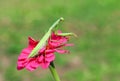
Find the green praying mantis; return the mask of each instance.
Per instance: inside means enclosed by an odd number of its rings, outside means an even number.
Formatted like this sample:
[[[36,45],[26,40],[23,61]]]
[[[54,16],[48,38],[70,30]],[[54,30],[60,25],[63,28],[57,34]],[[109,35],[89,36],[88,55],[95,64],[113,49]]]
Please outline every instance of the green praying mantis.
[[[29,55],[28,58],[30,58],[36,56],[38,54],[39,50],[43,48],[46,44],[48,40],[52,33],[53,30],[54,32],[54,30],[60,22],[64,20],[64,18],[60,17],[62,18],[60,18],[50,27],[48,31],[43,37],[37,45],[32,51]],[[56,35],[65,36],[71,36],[72,35],[77,36],[73,33],[61,33]]]

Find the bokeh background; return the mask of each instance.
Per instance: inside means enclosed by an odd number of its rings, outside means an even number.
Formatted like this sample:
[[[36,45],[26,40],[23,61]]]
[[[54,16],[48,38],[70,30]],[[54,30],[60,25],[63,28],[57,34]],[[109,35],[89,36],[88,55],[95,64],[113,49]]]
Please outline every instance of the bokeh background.
[[[73,47],[68,47],[68,48],[71,52],[70,54],[62,55],[56,54],[56,59],[55,61],[56,67],[61,79],[61,81],[120,81],[120,0],[0,0],[0,81],[54,81],[53,77],[52,77],[50,72],[48,68],[44,70],[40,68],[32,72],[26,71],[28,70],[17,71],[16,68],[16,64],[19,53],[20,54],[21,50],[27,46],[27,37],[30,36],[34,37],[36,39],[40,39],[48,29],[53,23],[55,21],[60,17],[64,17],[65,21],[59,25],[59,27],[62,31],[67,32],[73,32],[77,34],[78,36],[77,38],[71,37],[70,43],[71,42],[75,44],[75,46]]]

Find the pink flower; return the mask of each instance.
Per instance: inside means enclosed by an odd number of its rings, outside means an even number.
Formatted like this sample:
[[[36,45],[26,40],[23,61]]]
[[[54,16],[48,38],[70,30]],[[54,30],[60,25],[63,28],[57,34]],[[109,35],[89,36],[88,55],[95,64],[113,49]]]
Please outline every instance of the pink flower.
[[[40,50],[39,50],[38,54],[34,57],[30,58],[28,58],[29,55],[33,49],[34,48],[35,48],[39,41],[37,41],[33,39],[30,37],[28,38],[29,42],[28,47],[22,50],[22,51],[19,57],[18,56],[17,69],[20,70],[24,68],[25,68],[30,71],[32,71],[36,69],[37,67],[41,66],[43,68],[48,68],[51,62],[55,60],[55,55],[54,53],[56,52],[64,54],[62,53],[68,53],[68,50],[65,50],[61,49],[62,47],[67,46],[71,46],[71,44],[66,44],[68,40],[68,37],[64,36],[60,36],[56,34],[53,32],[51,36],[48,41],[48,44]],[[61,33],[60,31],[57,33]]]

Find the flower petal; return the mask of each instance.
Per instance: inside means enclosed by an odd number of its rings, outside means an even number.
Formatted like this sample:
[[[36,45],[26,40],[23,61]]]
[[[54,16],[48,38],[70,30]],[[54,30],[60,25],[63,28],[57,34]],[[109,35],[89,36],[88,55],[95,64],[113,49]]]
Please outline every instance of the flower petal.
[[[65,44],[65,46],[74,46],[74,44]]]
[[[44,69],[48,68],[50,64],[51,63],[46,61],[41,63],[41,67]]]
[[[49,54],[47,54],[45,60],[49,62],[53,61],[55,59],[55,55],[53,53],[50,57]]]
[[[28,54],[33,50],[30,48],[26,48],[22,50],[22,53],[27,54]]]
[[[27,56],[29,56],[25,54],[21,54],[18,58],[18,61],[27,59]]]
[[[34,40],[32,37],[28,37],[29,43],[29,47],[30,47],[34,48],[38,43],[39,41]]]
[[[40,64],[36,61],[32,61],[31,63],[31,67],[36,69]]]
[[[56,51],[57,52],[62,54],[67,53],[69,53],[69,51],[67,50],[55,49]]]
[[[17,70],[20,70],[24,68],[24,66],[20,65],[22,66],[18,65],[17,68]]]
[[[38,62],[42,62],[43,58],[44,59],[43,55],[40,55],[38,58]]]
[[[55,50],[51,49],[49,49],[45,51],[46,53],[46,54],[55,52]]]
[[[46,48],[44,47],[38,51],[40,52],[38,53],[43,53],[44,52]]]
[[[33,67],[31,67],[31,62],[30,62],[26,65],[26,69],[30,71],[32,71],[36,69]]]

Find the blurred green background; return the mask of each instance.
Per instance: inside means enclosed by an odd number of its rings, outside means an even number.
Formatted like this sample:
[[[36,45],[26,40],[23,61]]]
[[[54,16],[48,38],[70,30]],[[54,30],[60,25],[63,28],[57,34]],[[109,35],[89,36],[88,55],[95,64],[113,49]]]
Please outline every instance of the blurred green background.
[[[59,27],[62,31],[67,32],[73,32],[77,34],[79,36],[76,38],[72,37],[70,41],[74,43],[75,45],[76,46],[67,48],[72,52],[70,54],[62,55],[56,54],[56,59],[55,61],[56,67],[61,79],[61,81],[120,81],[120,0],[49,0],[0,0],[0,62],[0,81],[54,81],[49,70],[50,69],[44,70],[40,68],[32,72],[26,71],[28,70],[17,71],[16,68],[16,64],[19,53],[20,54],[21,50],[27,46],[27,36],[31,36],[36,39],[40,39],[51,25],[60,17],[64,17],[65,21],[59,25]]]

